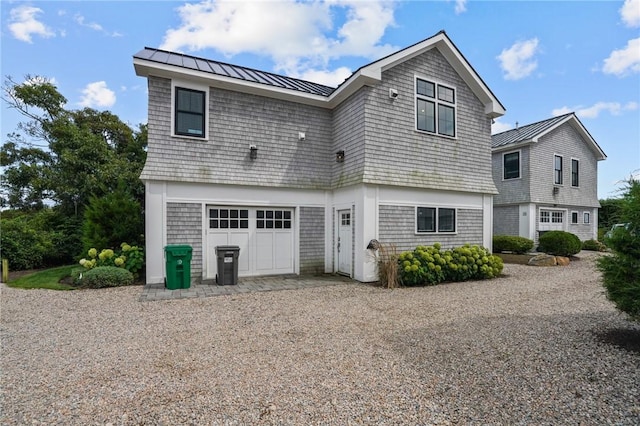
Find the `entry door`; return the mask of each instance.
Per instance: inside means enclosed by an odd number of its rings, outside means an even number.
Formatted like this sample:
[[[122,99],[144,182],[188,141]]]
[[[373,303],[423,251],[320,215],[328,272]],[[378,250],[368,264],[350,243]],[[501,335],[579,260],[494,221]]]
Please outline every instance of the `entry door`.
[[[351,210],[341,210],[337,212],[338,216],[338,239],[337,243],[338,259],[338,272],[351,276],[352,245],[352,239]]]

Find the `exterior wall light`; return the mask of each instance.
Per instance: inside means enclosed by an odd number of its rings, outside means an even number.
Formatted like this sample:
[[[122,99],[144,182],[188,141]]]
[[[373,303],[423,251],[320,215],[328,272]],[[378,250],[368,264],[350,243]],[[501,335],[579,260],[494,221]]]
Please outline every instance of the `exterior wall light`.
[[[257,159],[257,155],[258,149],[256,145],[250,145],[250,159],[253,160]]]
[[[345,154],[344,150],[339,150],[341,151],[336,152],[336,162],[342,163],[343,161],[344,163]]]

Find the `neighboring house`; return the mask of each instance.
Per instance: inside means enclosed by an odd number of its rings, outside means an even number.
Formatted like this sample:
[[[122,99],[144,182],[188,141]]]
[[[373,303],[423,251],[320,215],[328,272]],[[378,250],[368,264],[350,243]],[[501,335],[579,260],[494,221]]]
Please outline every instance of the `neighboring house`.
[[[493,178],[499,193],[494,199],[494,234],[522,236],[537,241],[541,233],[552,230],[560,230],[573,233],[582,240],[597,239],[598,210],[600,206],[597,196],[597,172],[598,162],[607,158],[605,154],[573,112],[497,134],[492,136],[493,166]]]
[[[341,273],[365,282],[377,280],[375,253],[367,248],[372,239],[397,245],[399,251],[437,242],[449,247],[467,243],[492,246],[492,197],[497,193],[491,174],[491,120],[504,114],[504,108],[444,32],[358,69],[337,88],[182,54],[147,48],[134,55],[135,73],[148,79],[148,156],[141,177],[146,187],[146,276],[149,283],[164,281],[163,246],[171,244],[188,244],[193,247],[192,280],[214,279],[217,271],[216,245],[239,245],[239,275]]]

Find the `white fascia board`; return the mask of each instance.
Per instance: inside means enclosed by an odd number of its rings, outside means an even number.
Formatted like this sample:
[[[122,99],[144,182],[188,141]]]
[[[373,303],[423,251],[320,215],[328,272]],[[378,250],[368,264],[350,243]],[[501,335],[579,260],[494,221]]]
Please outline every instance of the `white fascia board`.
[[[330,107],[327,97],[292,90],[243,80],[176,66],[168,64],[162,64],[137,58],[134,58],[134,66],[137,76],[149,77],[150,75],[172,79],[177,78],[197,81],[210,87],[225,89],[262,96],[284,100],[325,108]]]
[[[370,68],[366,67],[359,70],[351,76],[348,80],[329,96],[328,101],[328,105],[330,108],[334,108],[362,87],[366,85],[373,85],[381,81],[382,78],[380,69]]]
[[[497,147],[493,148],[492,149],[492,153],[498,153],[506,151],[512,151],[527,145],[533,144],[534,143],[538,141],[534,140],[530,139],[531,140],[526,140]]]
[[[573,115],[569,115],[564,119],[540,133],[533,138],[533,141],[537,142],[541,137],[551,132],[566,123],[569,123],[587,143],[590,149],[595,153],[597,161],[605,160],[607,157],[606,155],[579,120]]]

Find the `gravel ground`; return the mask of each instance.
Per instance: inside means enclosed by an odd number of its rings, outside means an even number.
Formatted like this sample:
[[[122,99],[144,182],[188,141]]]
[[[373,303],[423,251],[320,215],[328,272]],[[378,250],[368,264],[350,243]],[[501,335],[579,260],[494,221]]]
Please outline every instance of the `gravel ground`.
[[[434,287],[388,290],[361,284],[159,302],[137,302],[141,287],[65,292],[1,288],[1,424],[129,425],[134,424],[431,424],[640,425],[640,325],[628,321],[606,300],[593,265],[594,253],[587,253],[567,267],[538,268],[506,264],[503,277],[488,281],[447,284]]]

